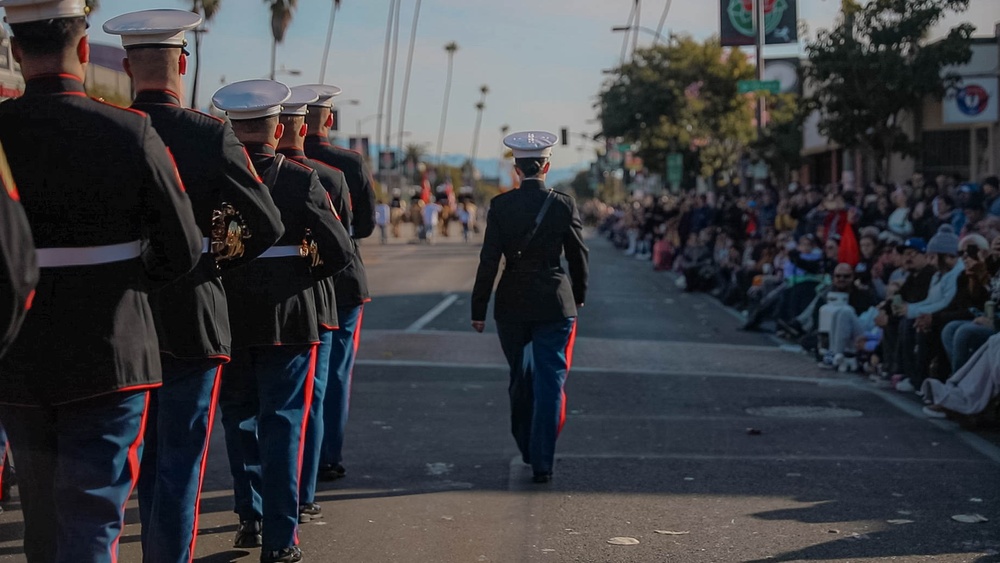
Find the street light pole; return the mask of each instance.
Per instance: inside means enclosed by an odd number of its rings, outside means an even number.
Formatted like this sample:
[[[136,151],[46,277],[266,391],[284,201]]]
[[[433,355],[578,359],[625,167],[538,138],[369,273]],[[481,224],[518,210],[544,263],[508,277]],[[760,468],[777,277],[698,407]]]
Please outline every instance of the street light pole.
[[[669,41],[660,33],[650,28],[643,26],[628,25],[624,26],[616,26],[611,28],[611,32],[618,32],[641,31],[652,35],[656,37],[658,41],[667,42]]]

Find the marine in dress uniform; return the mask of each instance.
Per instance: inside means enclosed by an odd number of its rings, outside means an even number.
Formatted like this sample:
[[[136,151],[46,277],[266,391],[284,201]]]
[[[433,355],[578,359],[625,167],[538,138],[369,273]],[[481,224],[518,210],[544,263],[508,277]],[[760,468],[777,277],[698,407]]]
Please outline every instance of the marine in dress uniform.
[[[217,118],[180,106],[187,60],[185,33],[202,23],[199,15],[185,10],[149,10],[121,15],[103,24],[105,32],[121,36],[127,55],[125,66],[137,93],[132,108],[148,113],[156,130],[174,156],[200,228],[203,244],[201,260],[192,272],[150,296],[163,368],[163,386],[152,393],[141,461],[138,495],[142,533],[143,560],[147,563],[187,563],[194,557],[199,498],[222,368],[231,355],[231,336],[222,273],[256,258],[277,241],[284,229],[268,188],[260,182],[243,147],[228,124]]]
[[[35,250],[28,222],[18,201],[19,197],[2,147],[0,147],[0,185],[0,226],[0,358],[16,335],[30,306],[39,274],[35,254]],[[8,441],[5,429],[0,424],[0,501],[6,501],[10,485],[7,481],[8,466],[7,451]]]
[[[343,225],[338,221],[315,172],[274,152],[284,130],[277,117],[291,91],[283,84],[265,80],[250,80],[225,86],[212,98],[216,106],[228,113],[238,138],[244,143],[280,211],[285,231],[278,243],[253,262],[224,276],[232,328],[233,356],[223,377],[220,402],[235,493],[235,509],[240,521],[234,543],[236,547],[262,546],[261,563],[301,561],[302,555],[297,543],[299,477],[303,438],[319,339],[311,255],[303,251],[315,243],[324,265],[336,272],[345,268],[353,259],[353,245]]]
[[[34,238],[41,274],[33,306],[17,339],[0,363],[0,416],[9,434],[20,471],[19,487],[25,521],[24,548],[29,562],[115,562],[126,503],[136,479],[149,390],[159,386],[161,377],[160,357],[148,293],[192,271],[202,254],[202,237],[172,158],[143,112],[119,108],[86,97],[82,81],[88,54],[84,0],[1,0],[14,35],[12,47],[26,80],[25,96],[0,104],[0,133]]]
[[[574,199],[569,195],[546,188],[544,181],[556,136],[548,132],[531,131],[511,134],[504,139],[504,144],[513,150],[517,172],[522,179],[521,188],[497,196],[492,200],[472,298],[472,325],[479,333],[484,330],[488,305],[502,257],[507,260],[495,294],[494,315],[502,348],[509,364],[512,432],[525,462],[532,466],[534,482],[545,483],[551,479],[556,440],[565,421],[566,399],[563,389],[570,367],[575,334],[577,310],[585,302],[588,274],[588,250],[583,241],[581,221]],[[564,271],[559,257],[564,254],[568,265],[569,277]]]
[[[302,470],[299,486],[299,522],[305,523],[322,517],[321,506],[315,502],[315,495],[320,453],[324,434],[324,402],[329,375],[334,333],[338,328],[336,285],[335,280],[339,275],[351,275],[355,270],[353,262],[346,270],[339,273],[321,265],[312,270],[318,282],[314,288],[319,322],[319,345],[307,426],[303,444]],[[287,158],[304,165],[315,171],[323,187],[329,196],[334,210],[348,233],[351,229],[350,196],[344,175],[340,170],[318,161],[307,158],[304,151],[304,140],[306,133],[305,117],[308,113],[307,104],[318,101],[318,94],[308,86],[298,86],[291,89],[291,96],[283,105],[280,121],[284,127],[284,133],[278,145],[278,152]]]
[[[0,356],[1,358],[16,335],[30,306],[39,275],[34,246],[29,224],[19,201],[19,195],[8,164],[5,153],[0,145],[0,191]],[[0,449],[1,457],[6,446],[6,439]],[[0,426],[0,434],[4,433]]]
[[[355,261],[349,269],[335,278],[337,301],[338,328],[332,333],[333,337],[328,385],[324,402],[324,435],[320,461],[319,479],[332,480],[346,476],[342,454],[349,407],[352,372],[360,340],[364,306],[370,300],[365,269],[359,252],[355,252]],[[336,168],[344,173],[350,194],[350,231],[354,240],[367,238],[373,233],[375,226],[375,196],[371,184],[371,175],[361,154],[331,145],[327,140],[332,121],[333,98],[341,93],[340,87],[326,85],[308,85],[320,97],[309,105],[309,114],[306,119],[308,131],[304,146],[307,157]]]

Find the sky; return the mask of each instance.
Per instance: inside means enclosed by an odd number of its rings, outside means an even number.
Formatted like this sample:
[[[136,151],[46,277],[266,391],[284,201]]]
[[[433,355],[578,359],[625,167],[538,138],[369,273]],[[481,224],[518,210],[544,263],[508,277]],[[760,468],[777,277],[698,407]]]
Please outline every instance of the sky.
[[[480,161],[501,156],[501,126],[508,125],[512,130],[541,129],[557,133],[565,126],[574,138],[572,147],[558,147],[553,156],[553,168],[580,168],[593,156],[592,145],[578,135],[599,131],[594,105],[605,76],[601,71],[619,65],[624,34],[612,32],[610,27],[626,25],[634,0],[402,0],[397,76],[392,106],[392,140],[398,136],[401,91],[415,4],[421,3],[403,145],[422,143],[431,155],[435,152],[441,118],[447,70],[446,42],[455,41],[460,47],[454,58],[454,74],[443,153],[470,155],[481,85],[488,85],[478,150]],[[335,22],[326,82],[342,87],[345,93],[338,99],[343,135],[354,135],[359,125],[363,135],[375,135],[385,32],[390,0],[342,0]],[[221,9],[204,35],[199,106],[207,105],[213,92],[226,83],[269,75],[271,37],[269,15],[263,0],[223,0]],[[276,78],[292,86],[317,82],[333,0],[301,0],[285,39],[277,51],[277,67],[300,72],[298,76],[280,72]],[[672,0],[663,33],[687,33],[701,40],[719,32],[719,12],[715,0]],[[92,15],[91,41],[119,45],[119,38],[102,33],[101,24],[110,18],[129,11],[156,8],[190,8],[191,0],[101,0],[101,8]],[[1000,0],[972,0],[968,12],[951,16],[934,34],[940,36],[949,27],[968,20],[978,25],[976,36],[992,36],[994,24],[1000,23]],[[834,25],[840,0],[799,0],[799,19],[806,21],[810,38],[819,29]],[[668,0],[641,0],[641,25],[655,29]],[[796,47],[773,47],[764,56],[787,56],[798,51]],[[639,35],[639,46],[649,45],[655,36],[644,32]],[[481,164],[485,176],[496,173]]]

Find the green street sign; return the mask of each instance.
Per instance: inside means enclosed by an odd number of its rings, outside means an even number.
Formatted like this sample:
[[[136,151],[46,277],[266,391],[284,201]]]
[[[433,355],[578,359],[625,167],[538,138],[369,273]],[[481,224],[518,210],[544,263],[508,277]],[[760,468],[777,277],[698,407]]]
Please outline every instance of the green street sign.
[[[673,190],[678,190],[681,184],[683,175],[683,154],[674,152],[667,155],[667,180]]]
[[[738,93],[743,94],[762,91],[776,94],[780,92],[780,81],[776,80],[769,80],[765,81],[757,80],[740,80],[738,83]]]

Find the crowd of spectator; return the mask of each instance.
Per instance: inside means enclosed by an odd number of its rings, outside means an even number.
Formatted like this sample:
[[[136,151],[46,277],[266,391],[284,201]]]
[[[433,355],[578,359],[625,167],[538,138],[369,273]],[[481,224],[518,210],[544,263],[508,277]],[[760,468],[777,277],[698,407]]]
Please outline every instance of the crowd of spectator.
[[[779,189],[760,187],[749,194],[695,193],[658,197],[640,196],[620,207],[591,202],[583,210],[627,257],[649,261],[655,270],[676,272],[676,284],[687,292],[706,292],[744,314],[743,330],[770,331],[795,342],[814,354],[820,368],[864,374],[879,386],[921,395],[927,416],[942,418],[949,416],[995,419],[1000,401],[1000,325],[996,303],[1000,302],[1000,181],[994,175],[974,184],[943,175],[931,180],[917,174],[903,185],[872,184],[859,191],[832,185],[825,187],[791,185]]]

